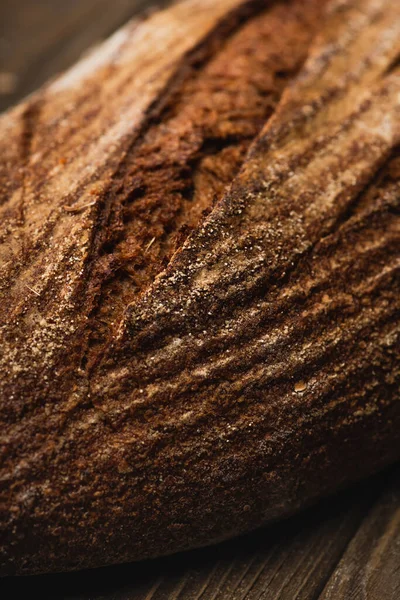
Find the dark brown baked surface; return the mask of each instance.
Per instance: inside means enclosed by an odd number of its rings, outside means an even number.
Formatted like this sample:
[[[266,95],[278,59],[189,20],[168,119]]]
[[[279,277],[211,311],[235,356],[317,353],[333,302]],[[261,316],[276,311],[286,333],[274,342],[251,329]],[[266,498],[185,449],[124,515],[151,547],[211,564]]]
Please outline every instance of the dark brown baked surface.
[[[215,542],[290,513],[400,457],[399,353],[400,266],[400,5],[389,0],[293,0],[289,1],[187,0],[125,27],[91,57],[0,118],[0,292],[1,354],[0,398],[2,449],[1,565],[4,574],[67,570],[145,558]]]

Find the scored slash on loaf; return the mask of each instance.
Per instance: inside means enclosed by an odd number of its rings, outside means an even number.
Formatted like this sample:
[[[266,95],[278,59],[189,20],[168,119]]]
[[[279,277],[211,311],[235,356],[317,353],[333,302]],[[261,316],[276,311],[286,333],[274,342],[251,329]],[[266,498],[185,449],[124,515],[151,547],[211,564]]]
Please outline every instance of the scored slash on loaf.
[[[186,0],[126,26],[89,57],[0,118],[1,350],[0,402],[2,446],[1,566],[3,574],[23,574],[91,567],[156,556],[216,542],[291,513],[346,484],[371,473],[400,457],[400,215],[400,4],[391,0],[294,0],[288,1]]]

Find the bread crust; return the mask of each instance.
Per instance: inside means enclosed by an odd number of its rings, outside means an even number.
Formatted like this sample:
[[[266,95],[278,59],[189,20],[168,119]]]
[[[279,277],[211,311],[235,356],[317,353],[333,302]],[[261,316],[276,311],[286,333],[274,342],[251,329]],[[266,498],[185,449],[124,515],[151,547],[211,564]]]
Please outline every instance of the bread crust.
[[[53,82],[0,119],[1,303],[0,409],[3,443],[2,574],[20,574],[85,568],[156,556],[216,542],[286,515],[400,457],[399,350],[400,279],[399,275],[400,127],[400,6],[388,0],[257,2],[188,0],[123,29],[89,60]]]

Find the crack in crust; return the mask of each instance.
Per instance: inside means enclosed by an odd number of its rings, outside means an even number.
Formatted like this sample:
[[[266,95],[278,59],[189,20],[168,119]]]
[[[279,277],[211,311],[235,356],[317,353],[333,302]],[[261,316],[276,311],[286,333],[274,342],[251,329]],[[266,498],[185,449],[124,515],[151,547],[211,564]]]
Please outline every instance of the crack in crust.
[[[304,2],[297,2],[289,15],[286,6],[279,4],[252,19],[227,40],[221,49],[205,64],[197,61],[190,75],[164,104],[163,110],[159,116],[153,116],[151,124],[125,158],[122,174],[117,173],[110,194],[113,199],[114,214],[110,218],[107,236],[101,251],[108,264],[108,272],[93,313],[88,351],[83,362],[93,363],[113,334],[127,305],[146,289],[169,262],[171,257],[221,198],[242,164],[250,144],[273,111],[287,82],[296,72],[303,61],[322,6],[320,2],[308,3],[314,10],[304,13]]]

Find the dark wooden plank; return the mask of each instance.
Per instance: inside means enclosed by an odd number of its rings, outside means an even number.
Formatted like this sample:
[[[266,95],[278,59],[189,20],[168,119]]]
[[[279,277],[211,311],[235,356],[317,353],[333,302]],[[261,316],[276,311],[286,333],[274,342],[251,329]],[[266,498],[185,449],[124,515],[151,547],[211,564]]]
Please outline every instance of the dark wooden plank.
[[[49,78],[74,63],[83,52],[109,35],[130,18],[155,3],[149,0],[72,0],[65,2],[58,0],[17,0],[13,3],[0,3],[0,111],[13,104],[37,88]],[[8,82],[10,86],[7,91]]]
[[[286,521],[214,547],[138,564],[124,565],[78,573],[11,579],[6,582],[9,592],[4,597],[23,597],[24,590],[29,589],[31,594],[45,600],[275,600],[317,600],[325,587],[323,600],[357,598],[386,600],[394,598],[392,591],[399,591],[399,557],[400,535],[398,513],[396,523],[394,510],[400,499],[400,465],[321,503]],[[358,569],[363,572],[378,595],[370,596],[350,596],[346,584],[348,572],[356,579]],[[389,481],[390,486],[380,503],[374,508],[377,499]],[[353,550],[354,544],[367,546],[363,554]],[[371,555],[364,570],[362,561]],[[388,565],[382,570],[382,565],[386,560]],[[358,579],[362,586],[363,576]]]
[[[321,600],[335,600],[340,597],[350,600],[398,600],[400,596],[400,470],[398,470],[390,484],[373,508],[352,540],[321,596]]]

